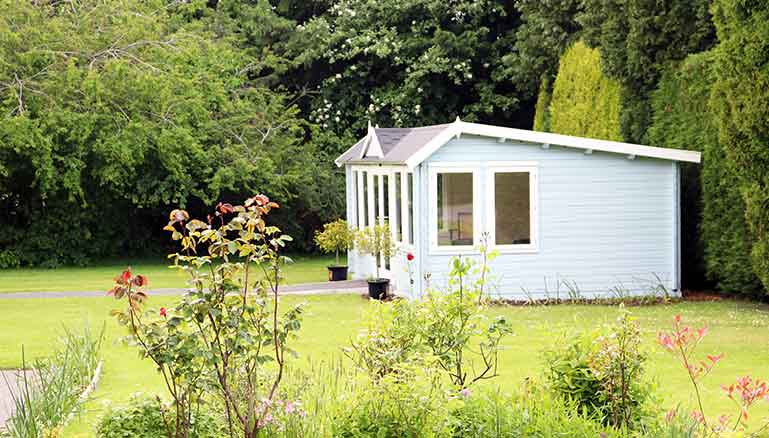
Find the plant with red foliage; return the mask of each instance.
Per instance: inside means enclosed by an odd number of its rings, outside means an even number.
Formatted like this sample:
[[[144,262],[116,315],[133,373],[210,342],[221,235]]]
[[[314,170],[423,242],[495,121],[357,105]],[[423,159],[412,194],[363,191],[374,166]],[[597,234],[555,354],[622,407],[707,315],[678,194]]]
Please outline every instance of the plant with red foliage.
[[[694,388],[696,397],[699,407],[699,411],[693,411],[691,415],[694,420],[703,426],[703,435],[717,435],[729,429],[729,415],[721,415],[717,425],[710,426],[704,413],[702,399],[700,393],[700,381],[707,376],[724,355],[723,353],[715,355],[711,354],[706,355],[704,359],[697,360],[693,354],[709,330],[705,327],[695,329],[682,324],[680,315],[676,315],[674,321],[674,328],[672,332],[662,332],[658,334],[657,340],[661,346],[678,357],[681,363],[686,370]],[[764,381],[747,376],[737,378],[737,382],[730,385],[723,385],[722,388],[730,399],[736,403],[738,409],[737,420],[731,428],[732,431],[747,427],[748,411],[755,402],[762,400],[769,402],[769,385]],[[668,422],[678,413],[676,408],[667,413]],[[760,429],[769,427],[769,422]]]
[[[664,348],[678,357],[682,365],[686,370],[694,389],[699,409],[695,416],[705,429],[708,429],[707,421],[704,412],[699,382],[710,373],[713,368],[724,355],[707,355],[705,360],[698,360],[695,356],[695,352],[700,343],[707,333],[708,329],[704,327],[694,329],[681,323],[681,315],[676,315],[674,319],[674,328],[672,332],[659,332],[657,339],[659,344]]]
[[[132,275],[129,269],[118,277],[118,282],[111,292],[118,300],[128,295],[129,305],[126,311],[116,313],[120,322],[129,327],[131,338],[144,355],[155,362],[173,399],[176,410],[176,422],[167,422],[168,438],[188,438],[192,429],[191,412],[195,404],[208,402],[203,392],[216,392],[223,405],[230,437],[254,438],[268,428],[279,428],[272,411],[284,370],[288,342],[300,327],[301,305],[279,315],[279,285],[284,282],[282,267],[291,260],[280,254],[291,238],[264,220],[270,211],[279,206],[260,193],[238,206],[219,202],[206,222],[191,218],[186,211],[178,209],[171,212],[165,230],[170,231],[172,240],[180,242],[181,251],[170,255],[175,267],[190,275],[190,287],[175,308],[143,313],[141,307],[147,296],[141,289],[146,283],[146,278]],[[252,269],[260,269],[261,275],[255,276]]]

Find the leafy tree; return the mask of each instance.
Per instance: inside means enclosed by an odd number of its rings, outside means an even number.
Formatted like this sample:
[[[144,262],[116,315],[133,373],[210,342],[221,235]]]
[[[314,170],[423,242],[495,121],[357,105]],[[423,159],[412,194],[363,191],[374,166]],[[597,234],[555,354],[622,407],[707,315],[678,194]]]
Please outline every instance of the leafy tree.
[[[648,132],[649,141],[652,145],[680,149],[694,149],[703,152],[703,163],[694,165],[682,164],[682,187],[683,275],[684,287],[693,288],[709,287],[703,281],[706,277],[721,290],[732,293],[759,293],[762,287],[752,268],[750,257],[752,242],[745,220],[745,203],[741,196],[738,178],[731,163],[726,160],[724,147],[719,141],[716,120],[708,105],[715,76],[714,53],[710,51],[690,56],[679,65],[672,66],[664,73],[657,89],[652,94],[653,120]]]
[[[508,71],[509,78],[524,92],[534,93],[542,81],[547,81],[551,84],[557,72],[559,58],[578,36],[581,27],[576,20],[576,15],[581,9],[581,0],[517,0],[515,5],[521,16],[521,25],[515,30],[515,51],[503,57],[504,66]]]
[[[727,160],[736,172],[746,207],[745,215],[753,241],[751,252],[754,270],[767,290],[769,287],[769,146],[769,69],[769,4],[759,0],[717,0],[714,5],[714,18],[720,43],[715,50],[715,81],[711,103],[716,114],[720,142],[725,146]]]
[[[561,59],[549,107],[549,116],[550,130],[556,133],[611,140],[621,140],[619,120],[620,106],[620,85],[615,81],[605,77],[601,70],[599,50],[589,48],[580,41],[566,51]]]
[[[312,128],[301,120],[298,110],[286,97],[261,85],[252,65],[260,60],[250,57],[228,39],[214,34],[199,23],[182,19],[194,3],[168,8],[164,1],[82,2],[74,9],[63,3],[34,3],[3,0],[0,30],[0,200],[2,204],[0,244],[24,263],[50,265],[85,262],[90,258],[151,251],[158,246],[136,237],[164,217],[168,204],[179,204],[197,212],[221,198],[235,198],[246,192],[268,190],[292,212],[279,215],[279,223],[290,232],[302,228],[304,218],[324,220],[317,205],[341,205],[341,200],[318,192],[334,177],[312,144],[301,143]],[[313,237],[307,232],[300,234],[307,242]]]
[[[583,27],[583,37],[588,46],[600,48],[603,67],[608,76],[618,80],[624,87],[622,110],[622,136],[629,141],[642,142],[651,117],[651,111],[648,95],[655,87],[668,60],[683,60],[687,54],[706,50],[714,44],[714,33],[709,8],[710,0],[675,0],[663,2],[648,0],[583,0],[577,20]]]
[[[519,113],[526,106],[525,95],[508,79],[503,59],[513,45],[518,18],[516,11],[509,2],[493,0],[472,1],[408,0],[400,2],[368,0],[338,0],[332,5],[327,13],[313,18],[298,28],[290,55],[299,71],[312,73],[314,93],[308,108],[310,120],[343,138],[353,138],[363,131],[368,120],[387,126],[400,126],[447,123],[459,115],[466,119],[521,126],[529,125],[528,115]]]

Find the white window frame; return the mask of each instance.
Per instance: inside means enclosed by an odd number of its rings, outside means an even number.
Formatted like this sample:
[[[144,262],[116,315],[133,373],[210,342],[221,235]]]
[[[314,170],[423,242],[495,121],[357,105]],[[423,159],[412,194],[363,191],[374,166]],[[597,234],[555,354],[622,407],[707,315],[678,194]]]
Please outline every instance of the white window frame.
[[[482,220],[480,166],[476,164],[464,163],[442,163],[428,166],[429,182],[429,218],[428,222],[430,243],[429,247],[432,254],[464,254],[475,253],[475,248],[479,245],[483,227]],[[473,245],[438,245],[437,194],[437,176],[442,173],[471,173],[473,182]]]
[[[489,236],[490,246],[501,253],[509,254],[520,253],[535,253],[539,251],[539,201],[538,178],[538,162],[491,162],[487,166],[486,179],[487,194],[486,201],[486,220]],[[530,244],[496,244],[496,217],[495,200],[496,196],[495,177],[496,173],[529,173],[529,179]]]

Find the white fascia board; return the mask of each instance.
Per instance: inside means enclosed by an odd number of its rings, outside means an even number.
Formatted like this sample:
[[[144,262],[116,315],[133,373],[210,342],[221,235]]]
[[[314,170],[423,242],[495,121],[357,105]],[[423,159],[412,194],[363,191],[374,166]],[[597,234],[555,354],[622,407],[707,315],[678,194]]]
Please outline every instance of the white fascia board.
[[[359,141],[355,143],[350,147],[342,154],[334,160],[334,162],[338,168],[344,165],[346,161],[340,161],[341,158],[345,156],[355,148],[360,142],[360,139]]]
[[[458,128],[459,122],[454,122],[431,140],[405,161],[406,165],[410,171],[420,164],[441,147],[453,139],[457,134],[461,134],[462,131]]]
[[[449,141],[461,134],[467,134],[548,145],[556,145],[594,151],[598,151],[654,158],[697,163],[701,163],[701,153],[693,151],[673,149],[639,145],[627,143],[585,138],[556,134],[464,122],[459,121],[453,123],[445,130],[429,142],[405,162],[409,169],[413,169]]]
[[[701,163],[701,156],[700,152],[639,145],[635,144],[577,137],[558,134],[547,133],[464,122],[459,122],[461,133],[483,136],[520,140],[526,142],[556,145],[598,151],[663,159],[696,163]]]

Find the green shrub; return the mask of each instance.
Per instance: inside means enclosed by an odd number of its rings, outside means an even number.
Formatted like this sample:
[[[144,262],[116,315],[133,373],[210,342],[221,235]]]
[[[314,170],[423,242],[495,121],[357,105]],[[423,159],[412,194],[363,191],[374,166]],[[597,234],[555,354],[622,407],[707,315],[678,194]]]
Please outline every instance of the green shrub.
[[[620,107],[621,87],[619,83],[605,77],[601,70],[601,62],[598,50],[589,48],[579,40],[565,52],[560,61],[558,73],[555,80],[549,109],[550,119],[550,130],[555,133],[610,140],[621,140],[620,125]]]
[[[479,381],[496,377],[501,340],[511,332],[508,321],[502,316],[491,319],[486,317],[483,290],[489,275],[487,263],[495,254],[483,252],[481,264],[467,258],[453,257],[446,290],[432,290],[418,300],[408,301],[404,300],[393,304],[374,305],[369,317],[367,326],[347,351],[350,358],[362,369],[375,379],[398,373],[400,368],[427,361],[446,376],[457,389],[465,388]]]
[[[0,253],[0,269],[5,269],[16,268],[20,266],[20,262],[18,257],[14,251],[10,250],[2,250]]]
[[[321,250],[327,253],[335,253],[335,266],[340,266],[340,252],[349,250],[353,247],[354,239],[354,233],[345,220],[340,219],[324,224],[323,231],[316,232],[315,241]]]
[[[608,437],[621,436],[619,432],[583,415],[577,407],[562,398],[554,397],[535,384],[529,384],[522,392],[510,395],[486,391],[469,394],[460,407],[452,411],[452,435],[457,438],[506,437],[545,437],[558,436],[581,437]]]
[[[549,108],[551,100],[551,95],[552,91],[548,80],[544,79],[541,84],[535,108],[535,112],[533,126],[533,131],[550,132],[550,119]]]
[[[5,425],[8,436],[14,438],[36,438],[48,436],[56,436],[72,414],[80,408],[85,400],[81,396],[92,380],[100,359],[100,350],[104,330],[95,337],[86,324],[81,335],[77,334],[65,328],[59,346],[55,347],[51,355],[43,359],[35,360],[30,371],[23,374],[19,383],[20,391],[10,391],[14,410],[14,414]],[[22,349],[22,368],[27,369],[27,364],[24,359]]]
[[[644,367],[647,357],[640,348],[641,335],[638,325],[626,312],[619,319],[616,325],[605,332],[581,336],[559,343],[560,347],[545,352],[546,365],[545,376],[554,393],[575,404],[583,412],[604,424],[622,428],[637,429],[647,422],[650,417],[649,407],[654,388],[644,379]]]
[[[100,420],[96,428],[96,438],[157,438],[166,436],[166,427],[164,423],[164,414],[167,421],[171,421],[174,416],[168,412],[174,408],[168,404],[162,403],[165,414],[161,413],[161,403],[158,399],[146,397],[135,397],[128,405],[110,409]],[[208,413],[203,410],[193,412],[191,422],[192,426],[190,436],[197,438],[217,438],[224,436],[222,427],[214,415]]]
[[[347,395],[346,400],[338,405],[339,410],[335,419],[333,436],[346,438],[361,437],[394,438],[405,437],[443,437],[449,433],[449,405],[454,400],[448,395],[448,388],[443,386],[439,375],[430,373],[429,366],[425,374],[413,367],[398,375],[390,375],[378,380],[371,380],[358,387],[356,391]]]
[[[769,146],[769,57],[769,3],[761,0],[719,0],[714,3],[713,14],[720,43],[715,50],[715,78],[711,102],[716,115],[720,141],[726,148],[726,158],[738,176],[738,183],[746,205],[746,218],[753,242],[751,254],[754,271],[763,283],[765,289],[769,289]]]
[[[714,55],[713,51],[689,56],[683,63],[673,65],[664,73],[656,91],[652,94],[653,122],[648,132],[649,142],[655,146],[697,150],[703,153],[702,164],[682,164],[682,212],[683,252],[688,255],[682,262],[684,287],[697,288],[710,286],[699,279],[706,276],[718,289],[732,293],[760,293],[762,286],[752,268],[750,257],[752,241],[745,219],[745,203],[740,192],[737,173],[725,156],[726,152],[719,140],[715,117],[710,110],[708,104],[715,73],[713,65]]]

